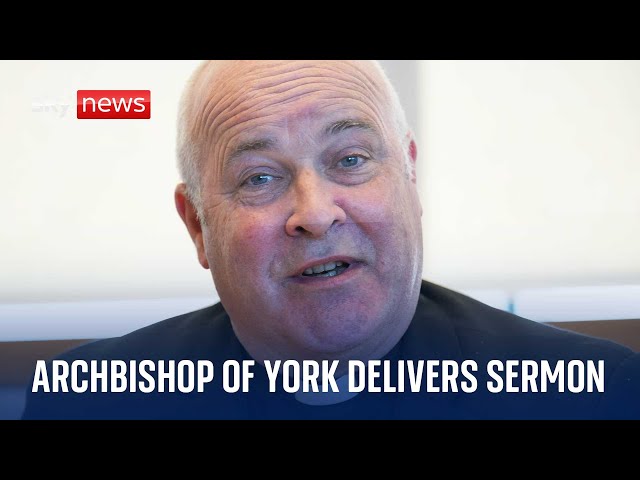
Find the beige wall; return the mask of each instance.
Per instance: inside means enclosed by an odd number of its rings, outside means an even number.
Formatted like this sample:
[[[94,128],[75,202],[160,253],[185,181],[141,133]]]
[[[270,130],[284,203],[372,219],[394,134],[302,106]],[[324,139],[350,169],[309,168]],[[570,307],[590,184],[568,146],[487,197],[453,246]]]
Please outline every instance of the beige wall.
[[[640,282],[640,61],[429,61],[420,63],[421,111],[420,185],[424,204],[425,238],[425,277],[456,287],[498,287],[510,290],[534,286],[626,284]]]
[[[204,295],[212,292],[209,272],[202,269],[197,262],[191,242],[174,208],[173,192],[178,176],[175,164],[175,126],[178,96],[188,76],[198,61],[0,61],[0,217],[3,223],[0,239],[0,302],[72,301],[90,299],[121,299]],[[77,120],[75,107],[77,89],[151,89],[151,120]],[[59,104],[56,111],[32,111],[43,104],[72,103],[63,116]]]

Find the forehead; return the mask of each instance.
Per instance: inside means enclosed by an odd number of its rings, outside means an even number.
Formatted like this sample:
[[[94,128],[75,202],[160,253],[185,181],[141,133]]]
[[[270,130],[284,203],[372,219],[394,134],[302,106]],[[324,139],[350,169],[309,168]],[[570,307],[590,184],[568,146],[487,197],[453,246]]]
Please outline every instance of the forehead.
[[[200,86],[201,104],[194,127],[199,135],[220,148],[227,149],[235,144],[248,141],[251,137],[269,134],[277,135],[282,132],[296,129],[315,134],[322,134],[328,125],[345,120],[361,121],[374,127],[383,135],[391,123],[390,104],[383,80],[375,67],[367,62],[323,61],[235,61],[211,66],[211,71],[203,75],[204,79]]]

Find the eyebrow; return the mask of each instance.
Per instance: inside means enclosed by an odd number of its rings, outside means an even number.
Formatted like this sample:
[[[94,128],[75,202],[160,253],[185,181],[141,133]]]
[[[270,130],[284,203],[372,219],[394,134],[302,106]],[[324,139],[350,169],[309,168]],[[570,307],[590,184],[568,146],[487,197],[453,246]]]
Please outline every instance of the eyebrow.
[[[346,130],[354,128],[369,131],[377,134],[377,129],[370,123],[362,120],[352,119],[344,119],[332,123],[327,126],[324,131],[325,135],[332,135],[340,133]]]
[[[231,153],[228,158],[230,160],[235,158],[239,156],[245,152],[258,151],[273,149],[276,143],[275,139],[269,138],[262,138],[260,139],[256,139],[241,143],[236,146]]]
[[[270,150],[276,147],[277,142],[274,138],[267,137],[263,138],[255,139],[240,143],[234,147],[227,160],[235,159],[246,152]],[[344,119],[332,123],[325,127],[323,131],[324,135],[334,135],[350,129],[359,129],[375,133],[377,133],[377,129],[370,123],[365,121],[354,119]]]

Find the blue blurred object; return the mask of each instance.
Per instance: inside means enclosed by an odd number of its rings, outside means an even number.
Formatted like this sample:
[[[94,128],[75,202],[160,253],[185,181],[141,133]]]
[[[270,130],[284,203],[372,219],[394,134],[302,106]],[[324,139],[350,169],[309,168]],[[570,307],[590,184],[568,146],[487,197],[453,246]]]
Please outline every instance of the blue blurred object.
[[[0,386],[0,420],[19,420],[24,407],[25,402],[26,388],[18,386]]]

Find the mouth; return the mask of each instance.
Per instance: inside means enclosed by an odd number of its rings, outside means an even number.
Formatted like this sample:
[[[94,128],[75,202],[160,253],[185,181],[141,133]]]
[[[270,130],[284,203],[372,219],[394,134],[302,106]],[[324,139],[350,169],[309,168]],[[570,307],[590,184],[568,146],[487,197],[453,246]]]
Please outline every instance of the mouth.
[[[311,260],[300,266],[293,274],[291,278],[301,281],[310,281],[318,278],[318,280],[341,276],[357,268],[362,262],[352,257],[343,255],[337,255],[333,256]]]
[[[350,266],[349,262],[339,260],[337,261],[331,261],[324,263],[318,263],[306,268],[301,275],[304,277],[331,277],[338,276],[345,272]]]
[[[324,290],[328,289],[332,291],[336,288],[348,286],[364,272],[366,272],[366,261],[349,256],[341,255],[314,259],[300,265],[292,274],[288,279],[295,288],[302,288],[305,292]]]

